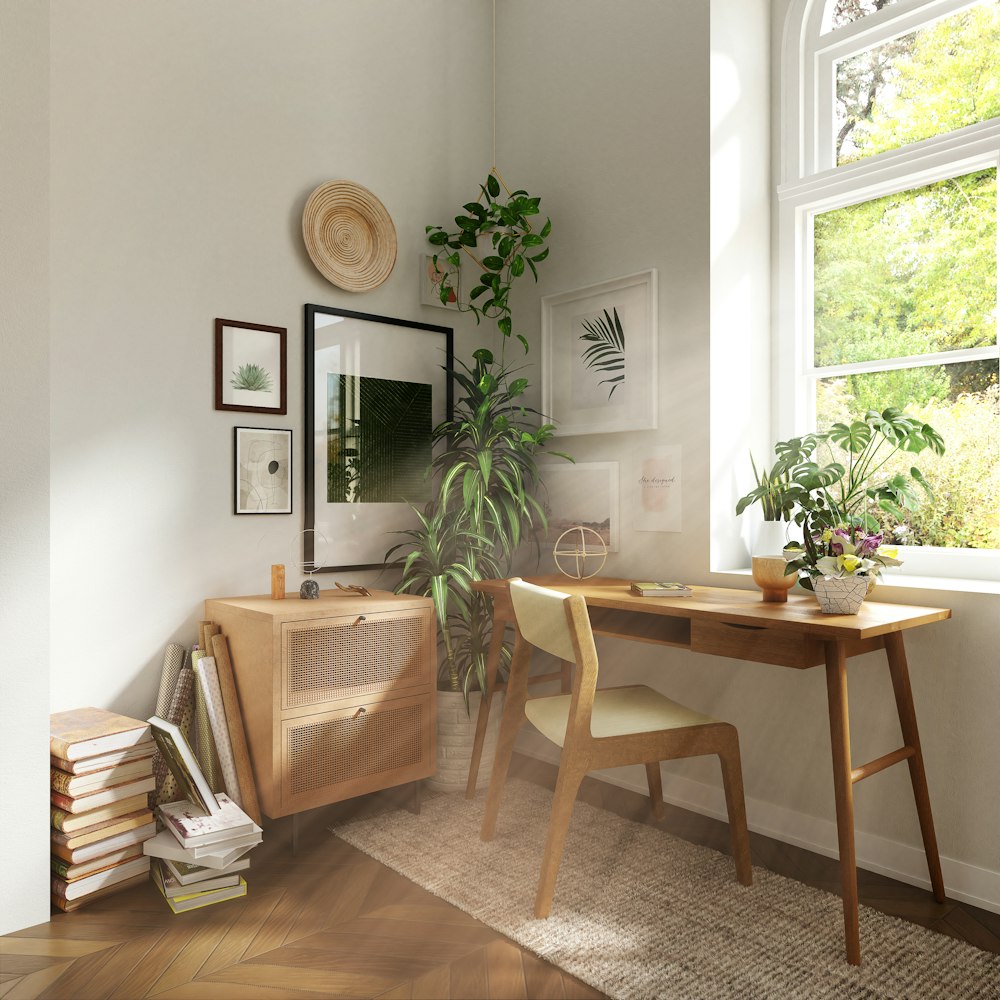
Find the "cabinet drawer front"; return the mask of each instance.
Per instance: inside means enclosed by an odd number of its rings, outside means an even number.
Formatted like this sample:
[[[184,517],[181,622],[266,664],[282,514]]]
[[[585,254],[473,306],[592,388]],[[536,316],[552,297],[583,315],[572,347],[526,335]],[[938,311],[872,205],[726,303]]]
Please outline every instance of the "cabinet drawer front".
[[[771,629],[697,620],[691,622],[691,650],[698,652],[757,662],[804,668],[825,663],[823,644],[812,637]]]
[[[283,812],[295,811],[430,775],[434,769],[435,694],[430,692],[423,695],[384,701],[367,706],[359,706],[283,722],[284,768],[282,783]]]
[[[430,683],[433,635],[429,611],[414,610],[284,623],[282,627],[282,709],[290,709],[326,703],[333,700]]]

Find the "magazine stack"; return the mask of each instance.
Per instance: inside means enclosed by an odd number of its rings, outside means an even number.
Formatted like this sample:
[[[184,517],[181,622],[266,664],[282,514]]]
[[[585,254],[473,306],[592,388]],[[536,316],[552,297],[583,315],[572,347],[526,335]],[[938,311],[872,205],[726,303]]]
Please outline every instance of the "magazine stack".
[[[153,860],[153,879],[171,910],[179,913],[246,895],[248,886],[242,874],[249,866],[248,852],[262,841],[262,830],[232,797],[224,793],[213,793],[184,735],[176,725],[155,716],[148,720],[154,740],[179,788],[186,797],[178,801],[161,804],[156,810],[164,829],[143,844],[143,853]]]

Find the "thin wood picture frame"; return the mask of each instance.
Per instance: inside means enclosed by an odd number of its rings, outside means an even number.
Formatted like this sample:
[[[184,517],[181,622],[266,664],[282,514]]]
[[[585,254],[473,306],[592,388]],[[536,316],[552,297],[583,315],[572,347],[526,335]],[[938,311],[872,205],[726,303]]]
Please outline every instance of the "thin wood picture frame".
[[[657,429],[657,273],[655,268],[570,291],[542,297],[542,410],[561,436]]]
[[[453,328],[309,304],[305,305],[305,483],[303,557],[308,572],[382,568],[386,552],[401,538],[393,534],[418,523],[410,505],[420,507],[431,498],[432,482],[429,476],[433,428],[453,415],[453,384],[447,373],[453,366]]]
[[[215,369],[214,375],[215,409],[283,415],[287,414],[287,328],[216,318],[214,345]]]
[[[234,515],[261,514],[291,514],[293,482],[292,469],[292,430],[286,429],[247,427],[234,427],[233,463]]]

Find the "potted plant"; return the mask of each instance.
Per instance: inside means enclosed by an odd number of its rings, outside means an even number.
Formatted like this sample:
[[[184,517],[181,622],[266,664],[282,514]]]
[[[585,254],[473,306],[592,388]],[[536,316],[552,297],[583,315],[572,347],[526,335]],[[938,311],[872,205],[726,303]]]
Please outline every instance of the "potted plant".
[[[554,426],[535,423],[535,412],[519,401],[529,382],[495,361],[491,350],[475,350],[471,367],[462,363],[447,373],[457,389],[454,418],[437,426],[433,439],[442,447],[432,466],[439,479],[435,498],[418,514],[419,526],[401,533],[406,537],[386,554],[387,561],[404,553],[402,577],[395,591],[429,595],[434,601],[441,647],[439,679],[439,736],[439,771],[431,786],[453,791],[465,787],[479,701],[485,686],[485,662],[492,631],[492,611],[485,596],[471,588],[476,580],[510,576],[515,554],[524,541],[535,538],[535,527],[546,527],[544,510],[533,494],[539,479],[535,456],[552,437]],[[480,773],[485,782],[490,774],[492,745],[488,738]],[[494,732],[499,724],[500,712],[492,711],[491,722]],[[509,661],[509,649],[503,649],[503,662]],[[457,752],[460,745],[468,748],[464,756]]]
[[[798,573],[801,586],[819,592],[817,580],[863,577],[865,593],[885,566],[901,564],[884,544],[883,521],[887,518],[905,519],[905,512],[919,505],[921,491],[931,497],[931,488],[918,468],[912,466],[909,472],[886,473],[886,467],[899,452],[944,454],[944,441],[934,428],[892,407],[881,412],[869,410],[861,420],[835,424],[827,431],[779,441],[774,447],[776,461],[770,470],[757,477],[757,486],[737,503],[737,514],[756,501],[789,514],[802,531],[803,543],[791,552],[786,545],[787,574]],[[820,465],[821,452],[828,461]],[[850,585],[860,590],[860,583]]]
[[[494,319],[505,340],[512,335],[513,325],[509,297],[514,281],[529,270],[537,283],[537,265],[546,259],[550,250],[544,244],[551,231],[551,220],[547,219],[536,233],[529,219],[540,214],[540,198],[531,196],[524,190],[510,191],[494,167],[481,186],[480,201],[466,203],[454,220],[457,228],[449,232],[440,226],[427,225],[428,241],[438,250],[433,257],[434,266],[442,276],[437,290],[442,303],[457,302],[459,310],[474,313],[478,324],[481,318]],[[457,272],[464,252],[481,271],[465,302],[459,300],[449,272],[438,264],[442,255]],[[479,241],[488,237],[490,253],[477,257]],[[523,335],[516,334],[526,353],[529,344]]]
[[[737,502],[736,511],[738,516],[754,503],[759,503],[763,520],[757,531],[752,549],[755,557],[780,557],[784,547],[789,540],[787,534],[796,505],[803,492],[802,487],[791,479],[786,462],[779,458],[769,471],[764,465],[759,472],[751,452],[750,458],[755,484],[755,488]]]
[[[819,581],[858,578],[861,582],[839,584],[837,589],[861,590],[858,606],[884,566],[901,565],[894,550],[883,545],[885,531],[877,513],[900,520],[920,502],[920,491],[931,497],[931,488],[918,468],[912,466],[908,473],[887,473],[884,468],[900,451],[915,454],[928,450],[940,456],[946,450],[941,436],[929,425],[892,408],[880,412],[872,410],[851,424],[837,423],[828,430],[775,444],[776,466],[795,485],[793,517],[804,533],[802,547],[788,554],[788,574],[798,573],[801,585],[817,592],[832,589]],[[823,448],[830,460],[822,465],[816,460]]]

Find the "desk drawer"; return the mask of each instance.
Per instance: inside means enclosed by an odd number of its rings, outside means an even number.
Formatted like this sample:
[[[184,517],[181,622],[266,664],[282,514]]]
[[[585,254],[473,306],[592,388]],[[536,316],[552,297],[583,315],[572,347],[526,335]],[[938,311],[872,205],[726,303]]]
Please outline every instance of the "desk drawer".
[[[733,658],[800,668],[807,668],[825,663],[823,644],[814,638],[767,628],[707,621],[695,619],[691,623],[691,647],[693,651]]]

